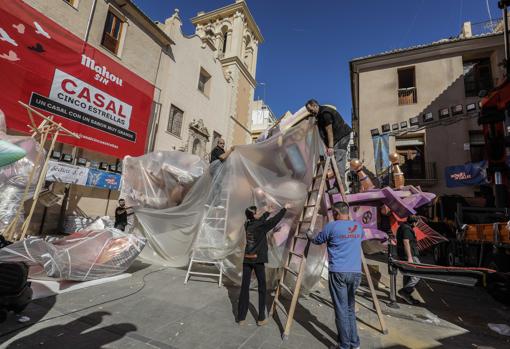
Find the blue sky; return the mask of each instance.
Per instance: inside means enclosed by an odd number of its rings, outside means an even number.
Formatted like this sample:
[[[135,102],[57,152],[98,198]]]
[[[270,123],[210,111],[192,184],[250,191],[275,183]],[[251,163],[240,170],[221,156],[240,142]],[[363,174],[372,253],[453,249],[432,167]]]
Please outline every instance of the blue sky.
[[[247,0],[250,9],[265,39],[259,50],[256,80],[260,83],[265,83],[265,92],[263,85],[257,88],[255,96],[264,98],[278,118],[287,110],[296,111],[310,98],[315,98],[321,103],[335,105],[350,124],[351,104],[349,73],[349,61],[353,58],[423,43],[427,43],[458,35],[464,21],[481,22],[489,19],[486,0],[316,0],[312,1],[298,0]],[[184,23],[183,29],[186,34],[193,34],[194,28],[190,21],[199,11],[209,11],[233,3],[235,0],[135,0],[136,4],[154,20],[162,21],[173,13],[174,8],[178,8]],[[497,0],[488,0],[492,18],[502,17],[497,5]]]

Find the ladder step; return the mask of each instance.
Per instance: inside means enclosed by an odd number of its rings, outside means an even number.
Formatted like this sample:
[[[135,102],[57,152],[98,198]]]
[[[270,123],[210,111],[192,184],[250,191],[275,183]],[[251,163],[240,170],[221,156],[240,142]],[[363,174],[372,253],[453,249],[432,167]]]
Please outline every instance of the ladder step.
[[[306,236],[302,235],[295,235],[294,237],[295,239],[308,240],[308,238]]]
[[[294,295],[294,292],[287,286],[281,281],[280,281],[279,285],[284,289],[292,296]]]
[[[298,222],[299,223],[303,223],[307,224],[312,222],[312,220],[303,220]]]
[[[289,253],[295,256],[300,258],[304,258],[304,255],[293,251],[289,251]]]
[[[312,205],[304,205],[304,208],[311,208],[317,206],[314,204]]]
[[[286,266],[285,268],[284,266],[284,270],[285,270],[294,275],[297,277],[298,276],[298,272],[297,272]]]
[[[220,261],[209,261],[193,259],[192,258],[191,263],[199,263],[204,264],[217,265],[223,263]]]
[[[191,275],[195,275],[212,276],[218,276],[221,274],[219,273],[211,273],[197,272],[191,271],[187,274]]]
[[[285,307],[279,300],[275,298],[274,301],[277,306],[282,310],[285,315],[285,316],[289,316],[288,315],[287,311]]]

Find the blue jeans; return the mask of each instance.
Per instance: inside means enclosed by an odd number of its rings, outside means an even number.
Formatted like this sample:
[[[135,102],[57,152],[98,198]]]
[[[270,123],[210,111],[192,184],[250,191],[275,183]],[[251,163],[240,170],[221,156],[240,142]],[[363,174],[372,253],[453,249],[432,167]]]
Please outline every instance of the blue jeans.
[[[338,335],[338,348],[345,349],[356,348],[360,346],[360,342],[357,329],[355,310],[355,290],[359,287],[361,280],[361,273],[345,272],[329,272],[329,287],[332,300],[334,305],[335,315],[335,319]]]

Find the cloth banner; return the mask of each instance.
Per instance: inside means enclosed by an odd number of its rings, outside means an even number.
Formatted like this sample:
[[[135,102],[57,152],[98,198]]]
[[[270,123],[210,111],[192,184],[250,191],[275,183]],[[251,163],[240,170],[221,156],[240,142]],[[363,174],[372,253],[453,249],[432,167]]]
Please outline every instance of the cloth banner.
[[[48,172],[47,170],[46,179],[47,181],[67,183],[71,184],[86,185],[89,169],[84,167],[76,166],[60,162],[53,161],[49,161]]]
[[[113,173],[91,168],[73,165],[54,161],[50,161],[46,178],[47,181],[58,182],[70,184],[74,184],[86,186],[95,187],[113,190],[120,190],[121,175],[117,173]]]
[[[385,169],[386,169],[390,166],[389,153],[389,134],[385,134],[381,135],[375,136],[371,139],[373,140],[374,156],[376,175],[379,177]]]
[[[448,187],[457,187],[479,185],[487,183],[487,172],[486,174],[487,162],[485,161],[474,163],[468,163],[464,165],[450,166],[445,168],[445,179]]]

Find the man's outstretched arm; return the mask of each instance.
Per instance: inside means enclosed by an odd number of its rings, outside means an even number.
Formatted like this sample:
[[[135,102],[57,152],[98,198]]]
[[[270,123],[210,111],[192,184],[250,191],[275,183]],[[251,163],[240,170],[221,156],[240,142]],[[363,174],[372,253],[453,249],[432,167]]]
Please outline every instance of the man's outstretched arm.
[[[307,237],[310,241],[312,243],[318,245],[326,243],[328,239],[328,234],[327,229],[324,229],[320,232],[314,237],[314,234],[312,230],[308,229],[306,233]]]

